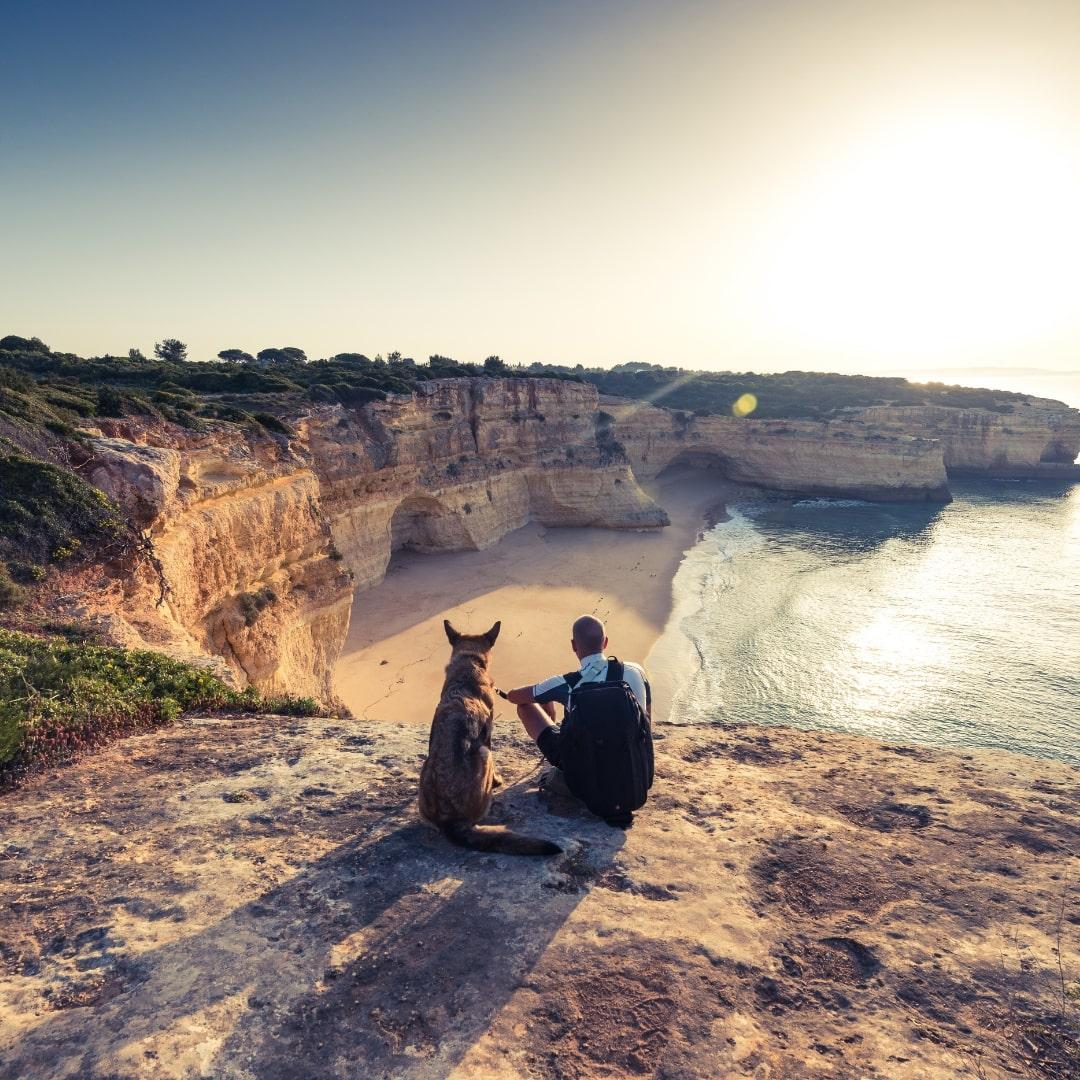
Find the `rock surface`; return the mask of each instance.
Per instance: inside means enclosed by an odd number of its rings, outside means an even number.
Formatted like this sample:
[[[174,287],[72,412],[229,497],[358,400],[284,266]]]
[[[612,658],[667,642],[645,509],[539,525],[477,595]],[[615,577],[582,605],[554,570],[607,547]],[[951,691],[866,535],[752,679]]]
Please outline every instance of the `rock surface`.
[[[1078,877],[1080,770],[1033,759],[888,746],[847,736],[784,729],[660,728],[658,785],[634,828],[623,834],[536,788],[537,755],[500,720],[495,750],[509,789],[496,800],[494,818],[565,845],[552,861],[480,855],[453,848],[418,821],[413,805],[425,731],[375,723],[249,717],[183,721],[33,781],[0,801],[0,1076],[7,1080],[379,1078],[808,1077],[930,1080],[1078,1075],[1077,1004],[1067,995],[1080,979]]]

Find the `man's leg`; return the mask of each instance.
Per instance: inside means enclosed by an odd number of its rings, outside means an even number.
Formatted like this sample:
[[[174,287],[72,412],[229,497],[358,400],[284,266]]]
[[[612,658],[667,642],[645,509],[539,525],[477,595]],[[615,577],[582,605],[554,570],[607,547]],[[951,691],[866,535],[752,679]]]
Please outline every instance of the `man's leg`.
[[[561,731],[554,722],[555,708],[553,703],[536,704],[531,703],[518,706],[518,714],[527,732],[533,739],[551,768],[539,778],[541,788],[558,791],[564,794],[570,794],[561,773]]]
[[[537,742],[544,730],[555,726],[555,708],[553,703],[549,702],[541,704],[533,703],[517,705],[517,713],[526,731],[533,740]]]

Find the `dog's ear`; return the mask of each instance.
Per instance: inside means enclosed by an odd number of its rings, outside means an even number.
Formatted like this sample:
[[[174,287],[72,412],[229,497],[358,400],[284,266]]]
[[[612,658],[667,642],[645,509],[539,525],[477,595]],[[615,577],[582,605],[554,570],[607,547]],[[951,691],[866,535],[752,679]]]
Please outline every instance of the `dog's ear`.
[[[454,628],[448,620],[444,619],[444,628],[447,637],[452,647],[458,643],[462,635]]]
[[[501,621],[496,621],[492,627],[483,635],[487,640],[489,647],[493,647],[498,637],[501,627]]]

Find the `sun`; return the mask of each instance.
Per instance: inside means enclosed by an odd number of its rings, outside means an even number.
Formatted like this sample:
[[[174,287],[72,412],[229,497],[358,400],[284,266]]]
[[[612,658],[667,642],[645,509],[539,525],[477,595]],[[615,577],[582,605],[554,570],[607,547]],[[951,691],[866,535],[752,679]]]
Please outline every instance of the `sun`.
[[[765,315],[784,338],[801,344],[879,356],[924,357],[1043,341],[1077,324],[1076,295],[1080,277],[1080,157],[1075,137],[1039,124],[1021,113],[955,111],[920,114],[886,123],[823,160],[770,225],[762,293]]]

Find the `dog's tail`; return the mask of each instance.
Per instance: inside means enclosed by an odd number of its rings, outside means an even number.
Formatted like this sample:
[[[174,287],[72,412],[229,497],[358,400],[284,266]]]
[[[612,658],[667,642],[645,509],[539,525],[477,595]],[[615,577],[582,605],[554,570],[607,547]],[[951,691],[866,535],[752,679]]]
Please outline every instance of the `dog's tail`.
[[[485,826],[458,821],[442,824],[440,828],[444,835],[456,845],[474,850],[530,856],[548,856],[561,853],[562,849],[553,842],[516,833],[499,826]]]

